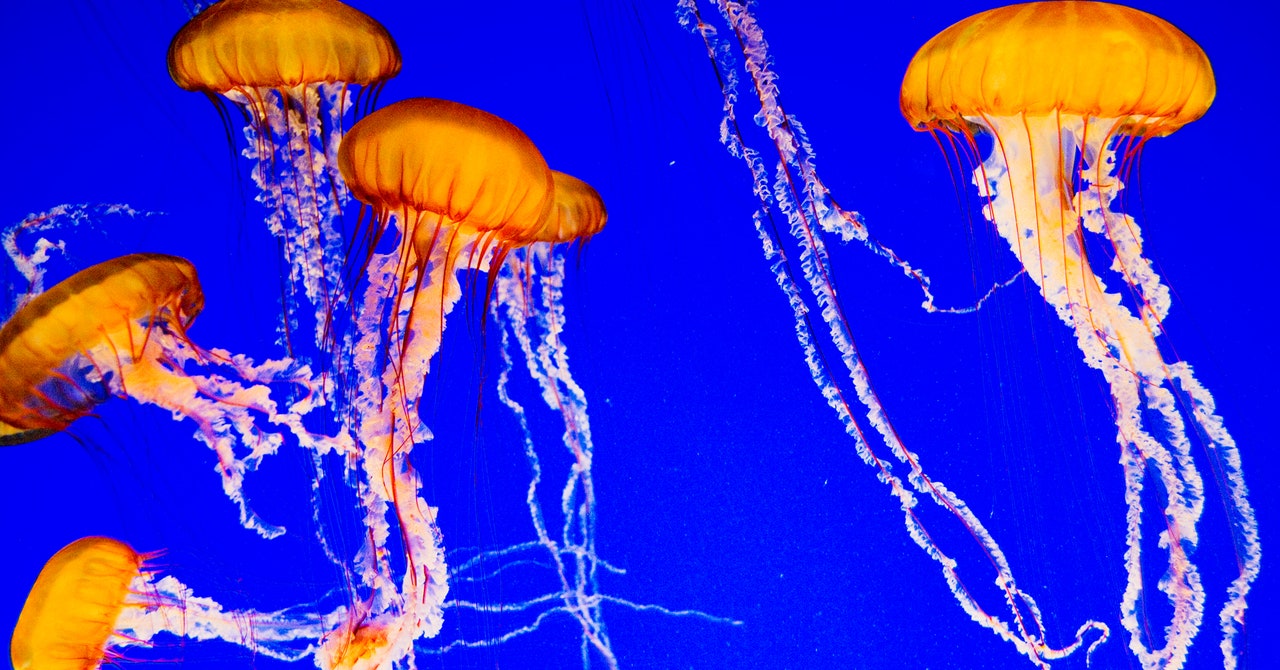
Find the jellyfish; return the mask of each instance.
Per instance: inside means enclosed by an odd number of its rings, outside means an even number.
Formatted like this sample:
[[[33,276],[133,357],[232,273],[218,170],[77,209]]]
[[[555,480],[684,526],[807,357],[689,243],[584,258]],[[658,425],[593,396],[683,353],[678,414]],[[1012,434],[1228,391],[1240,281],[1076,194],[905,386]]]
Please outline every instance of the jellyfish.
[[[443,623],[442,605],[448,593],[448,576],[436,510],[421,497],[421,479],[409,460],[414,445],[432,436],[417,414],[431,361],[439,349],[446,318],[463,293],[455,275],[461,258],[480,266],[512,231],[543,225],[551,204],[552,175],[534,144],[518,128],[494,115],[457,103],[432,99],[409,99],[372,113],[353,126],[342,142],[337,160],[347,187],[363,204],[361,233],[369,245],[359,264],[367,284],[355,314],[351,387],[345,397],[363,471],[361,496],[370,542],[357,558],[357,575],[372,594],[342,634],[333,636],[334,652],[377,665],[399,661],[413,652],[413,640],[437,635]],[[397,581],[388,556],[391,531],[388,515],[394,515],[404,556],[403,574]],[[377,245],[395,229],[394,251],[378,253]]]
[[[340,610],[323,617],[295,608],[272,612],[227,610],[211,598],[196,596],[191,589],[172,575],[163,575],[151,564],[162,552],[139,553],[127,543],[111,537],[93,536],[73,541],[49,559],[37,577],[16,623],[11,642],[11,659],[17,670],[74,670],[95,669],[106,663],[113,665],[127,659],[130,646],[155,646],[166,635],[195,640],[219,640],[250,648],[256,653],[281,660],[296,661],[308,656],[323,630],[341,616]]]
[[[222,110],[216,95],[220,94],[241,108],[246,117],[247,157],[257,161],[252,176],[260,191],[258,199],[268,211],[267,225],[279,240],[290,271],[284,290],[284,340],[287,346],[300,309],[296,295],[299,290],[314,308],[315,343],[323,348],[332,348],[335,309],[345,298],[342,279],[341,209],[348,197],[337,170],[336,154],[343,135],[343,118],[352,103],[350,89],[357,86],[372,97],[385,81],[400,72],[399,49],[385,28],[372,18],[336,0],[299,3],[295,0],[222,0],[191,20],[174,37],[168,51],[168,67],[173,80],[184,89],[204,92]],[[230,116],[222,111],[224,122],[230,127]]]
[[[591,238],[602,230],[607,220],[607,211],[603,200],[595,189],[580,179],[556,170],[551,170],[554,196],[552,214],[546,218],[543,227],[530,230],[518,230],[513,233],[513,241],[529,246],[543,244],[540,248],[564,248],[559,245],[585,245]]]
[[[306,391],[316,386],[308,368],[286,359],[259,364],[223,350],[201,348],[190,340],[186,332],[203,308],[203,295],[194,267],[182,258],[160,254],[138,253],[112,259],[80,271],[24,304],[0,329],[0,419],[29,438],[63,430],[113,395],[157,406],[198,424],[197,437],[216,453],[224,493],[239,506],[241,524],[269,538],[284,532],[252,512],[242,492],[244,476],[283,444],[283,435],[273,428],[278,425],[317,451],[344,450],[343,442],[310,433],[301,420],[316,405],[316,396]],[[298,399],[282,409],[271,396],[271,384],[284,385],[300,392]],[[204,370],[217,367],[228,370],[230,377]]]
[[[1261,565],[1258,533],[1236,445],[1214,406],[1214,399],[1185,361],[1167,357],[1159,342],[1171,303],[1169,292],[1142,251],[1143,237],[1135,219],[1114,207],[1146,141],[1169,134],[1204,115],[1215,96],[1215,79],[1207,56],[1190,37],[1160,18],[1126,7],[1095,2],[1019,4],[980,13],[949,27],[928,41],[910,62],[901,88],[901,111],[915,129],[959,138],[960,151],[978,157],[977,133],[993,137],[990,153],[974,172],[986,219],[991,221],[1059,317],[1072,330],[1086,364],[1102,373],[1109,387],[1125,480],[1127,584],[1121,600],[1121,620],[1130,638],[1130,648],[1145,668],[1181,668],[1203,620],[1206,595],[1193,557],[1206,493],[1192,450],[1198,439],[1221,479],[1240,568],[1219,613],[1225,667],[1235,667],[1238,651],[1234,640],[1245,624],[1246,597]],[[1144,487],[1154,481],[1164,499],[1157,543],[1167,554],[1167,569],[1157,580],[1172,609],[1162,644],[1147,621],[1143,599],[1150,597],[1143,568]],[[1108,265],[1109,276],[1094,269],[1098,261]]]
[[[105,537],[91,537],[78,540],[60,550],[46,563],[33,586],[19,617],[11,642],[11,660],[16,670],[45,670],[97,668],[106,660],[114,660],[119,657],[108,645],[132,582],[139,573],[141,558],[127,544]]]
[[[372,114],[354,126],[340,149],[339,164],[350,191],[366,206],[368,217],[361,216],[368,251],[360,263],[369,284],[357,317],[362,353],[376,353],[388,345],[386,367],[377,369],[378,360],[366,356],[358,366],[363,384],[378,380],[407,399],[416,398],[439,345],[445,317],[462,295],[455,274],[464,258],[467,267],[487,266],[489,251],[506,249],[546,225],[553,205],[554,178],[537,148],[516,126],[487,112],[446,100],[420,98],[402,101]],[[375,248],[393,228],[398,235],[395,252],[378,254]]]

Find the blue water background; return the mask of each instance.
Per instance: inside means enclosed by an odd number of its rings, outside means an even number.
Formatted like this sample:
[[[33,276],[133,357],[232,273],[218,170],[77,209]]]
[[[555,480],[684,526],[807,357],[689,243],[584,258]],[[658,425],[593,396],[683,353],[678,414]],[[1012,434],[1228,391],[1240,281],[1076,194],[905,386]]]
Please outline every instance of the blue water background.
[[[738,627],[605,606],[605,619],[622,665],[634,668],[1029,668],[1031,664],[967,617],[948,593],[938,567],[910,541],[895,501],[860,460],[804,368],[788,308],[768,271],[749,217],[756,207],[746,169],[717,142],[722,100],[703,43],[677,25],[674,1],[636,2],[352,3],[389,27],[404,55],[404,72],[385,87],[380,103],[421,95],[454,99],[501,115],[528,132],[552,165],[596,185],[611,217],[568,276],[566,334],[573,372],[587,392],[595,439],[599,555],[627,573],[601,579],[606,594],[742,620]],[[1082,365],[1073,338],[1026,280],[1013,283],[972,316],[926,314],[916,284],[857,244],[834,248],[838,285],[859,347],[895,427],[932,474],[966,499],[1004,548],[1024,589],[1040,600],[1053,643],[1062,643],[1089,617],[1113,628],[1094,667],[1136,668],[1119,622],[1125,506],[1108,395],[1100,375]],[[179,0],[11,3],[0,26],[7,75],[0,221],[7,224],[62,203],[126,203],[154,217],[109,217],[67,234],[67,261],[51,262],[51,279],[124,252],[159,251],[190,257],[202,275],[208,307],[190,333],[200,343],[264,358],[277,355],[279,258],[241,167],[238,182],[219,120],[208,101],[171,84],[164,49],[188,16]],[[1177,296],[1166,327],[1179,355],[1194,365],[1240,445],[1266,552],[1280,521],[1272,424],[1277,416],[1275,314],[1277,140],[1271,112],[1280,107],[1267,43],[1274,23],[1243,2],[1138,4],[1178,25],[1206,49],[1218,78],[1218,98],[1205,118],[1147,146],[1129,204],[1145,231],[1148,253]],[[259,513],[292,524],[289,536],[269,542],[239,527],[213,470],[213,455],[161,411],[115,399],[62,435],[0,451],[0,634],[7,638],[40,565],[61,546],[84,535],[116,535],[142,550],[168,549],[162,563],[193,587],[234,607],[272,609],[314,596],[333,584],[307,532],[309,482],[302,455],[283,453],[247,489]],[[902,70],[918,46],[945,26],[991,5],[968,2],[856,3],[793,0],[761,3],[756,11],[771,46],[785,105],[808,129],[824,180],[844,207],[861,211],[878,239],[930,273],[942,302],[963,306],[1016,270],[1016,261],[983,220],[956,202],[946,165],[930,138],[911,131],[896,109]],[[478,360],[494,367],[496,339],[480,340],[475,307],[452,315],[424,414],[437,438],[416,453],[449,547],[500,546],[530,537],[523,501],[527,470],[513,422],[493,393],[491,372],[479,392]],[[565,616],[506,646],[418,660],[422,668],[579,667],[577,625]],[[1198,553],[1211,601],[1189,668],[1220,667],[1216,611],[1235,566],[1219,491],[1211,485]],[[1248,610],[1248,667],[1264,668],[1280,656],[1280,600],[1273,562],[1265,559]],[[228,645],[176,643],[152,655],[193,667],[281,667]],[[938,536],[959,546],[963,575],[994,612],[1003,612],[985,563],[941,515]],[[534,427],[548,452],[558,449],[555,417],[544,413]],[[502,623],[481,621],[465,630],[446,623],[445,636],[493,636]],[[525,587],[496,581],[483,592],[492,603]],[[1085,667],[1080,654],[1053,667]],[[1152,570],[1164,556],[1149,546]]]

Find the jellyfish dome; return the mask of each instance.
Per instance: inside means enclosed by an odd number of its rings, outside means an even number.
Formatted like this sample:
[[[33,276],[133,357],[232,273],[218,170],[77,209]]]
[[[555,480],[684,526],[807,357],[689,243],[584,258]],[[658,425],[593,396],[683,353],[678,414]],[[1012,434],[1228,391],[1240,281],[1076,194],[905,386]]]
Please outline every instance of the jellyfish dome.
[[[915,128],[945,127],[961,130],[986,118],[1066,116],[1122,121],[1124,133],[1149,136],[1166,135],[1203,116],[1214,99],[1215,81],[1209,61],[1202,49],[1184,33],[1159,17],[1127,7],[1099,2],[1038,2],[1003,7],[980,13],[955,24],[930,39],[915,55],[904,78],[900,98],[902,113]]]
[[[289,88],[305,84],[342,82],[365,85],[385,80],[400,71],[400,52],[384,27],[368,16],[336,0],[222,0],[192,20],[173,38],[168,55],[169,71],[175,82],[186,90],[221,93],[254,88]]]
[[[367,117],[352,128],[339,151],[339,167],[353,196],[373,207],[375,216],[385,226],[385,217],[396,212],[414,220],[404,223],[407,235],[418,240],[419,252],[430,250],[420,242],[434,240],[439,224],[456,231],[493,236],[516,236],[521,229],[535,228],[544,222],[553,202],[554,184],[552,174],[533,141],[511,123],[493,114],[456,102],[425,97],[398,102]]]
[[[514,237],[517,241],[546,242],[557,244],[587,240],[602,230],[607,220],[607,211],[603,200],[597,191],[584,181],[559,171],[552,170],[554,189],[554,209],[542,227],[523,235],[518,232]]]

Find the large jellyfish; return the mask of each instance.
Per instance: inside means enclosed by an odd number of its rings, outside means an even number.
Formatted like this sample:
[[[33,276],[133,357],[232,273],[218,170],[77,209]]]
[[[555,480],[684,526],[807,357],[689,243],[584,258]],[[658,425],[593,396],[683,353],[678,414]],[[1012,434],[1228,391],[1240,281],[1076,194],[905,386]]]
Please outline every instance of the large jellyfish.
[[[32,299],[0,327],[0,420],[32,438],[63,429],[113,395],[155,405],[198,424],[197,437],[215,452],[225,494],[240,507],[241,524],[271,538],[284,531],[260,518],[250,509],[242,490],[244,475],[283,444],[283,435],[272,428],[278,426],[295,435],[300,442],[322,452],[342,444],[310,433],[301,420],[315,405],[309,369],[287,360],[258,363],[225,351],[203,349],[189,339],[186,332],[203,307],[203,294],[193,266],[181,257],[139,253],[117,258],[82,270]],[[271,384],[282,384],[303,392],[283,409],[271,396]],[[212,372],[219,368],[229,371],[230,377]]]
[[[300,289],[314,308],[315,343],[327,348],[334,336],[331,318],[346,296],[342,286],[342,238],[338,227],[347,194],[337,169],[336,155],[343,135],[343,116],[351,105],[351,87],[373,92],[401,70],[399,50],[386,29],[372,18],[336,0],[222,0],[194,18],[177,33],[169,47],[168,64],[172,79],[184,89],[205,92],[217,105],[219,93],[240,107],[248,120],[246,156],[257,161],[252,175],[260,190],[259,200],[268,210],[267,226],[279,240],[290,272],[283,288],[285,342],[289,345],[300,307],[295,295]],[[230,133],[231,116],[222,112]]]
[[[1170,305],[1169,291],[1142,253],[1143,240],[1136,220],[1113,208],[1146,140],[1169,134],[1204,114],[1215,96],[1215,79],[1206,55],[1194,41],[1163,19],[1127,7],[1091,2],[1013,5],[980,13],[947,28],[924,45],[910,63],[901,88],[901,112],[917,130],[959,135],[961,152],[977,159],[976,133],[992,135],[990,155],[973,171],[986,218],[992,222],[1061,320],[1072,328],[1086,364],[1102,372],[1109,386],[1125,477],[1127,585],[1121,600],[1121,620],[1130,637],[1130,647],[1145,668],[1180,668],[1202,623],[1206,596],[1193,556],[1206,493],[1194,454],[1198,445],[1218,474],[1240,565],[1219,613],[1225,666],[1237,665],[1236,634],[1243,629],[1247,595],[1260,567],[1260,544],[1236,445],[1215,410],[1214,399],[1186,363],[1163,351],[1159,340]],[[1154,483],[1160,500],[1158,544],[1168,555],[1167,569],[1157,582],[1173,609],[1162,639],[1147,621],[1148,577],[1142,569],[1146,485]],[[1094,265],[1105,264],[1121,290],[1111,290]]]

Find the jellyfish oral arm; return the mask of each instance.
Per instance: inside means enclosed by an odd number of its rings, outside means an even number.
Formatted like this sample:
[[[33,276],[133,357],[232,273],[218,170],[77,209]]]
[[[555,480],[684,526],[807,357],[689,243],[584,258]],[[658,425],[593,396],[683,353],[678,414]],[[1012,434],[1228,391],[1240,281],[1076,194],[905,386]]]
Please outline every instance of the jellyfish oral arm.
[[[1103,372],[1110,386],[1115,409],[1128,506],[1125,560],[1128,582],[1122,604],[1122,620],[1131,637],[1131,646],[1148,668],[1157,662],[1180,665],[1203,617],[1204,592],[1196,569],[1186,554],[1197,543],[1196,524],[1203,508],[1203,484],[1192,462],[1181,418],[1167,409],[1173,397],[1160,386],[1167,373],[1149,327],[1122,307],[1120,295],[1110,292],[1089,266],[1072,194],[1062,192],[1064,166],[1073,166],[1080,151],[1090,150],[1075,143],[1093,127],[1094,157],[1110,135],[1114,119],[1060,126],[1059,115],[1003,117],[981,119],[998,139],[987,162],[974,175],[990,200],[986,212],[1062,320],[1073,328],[1087,364]],[[1160,543],[1169,551],[1167,593],[1174,610],[1163,649],[1145,649],[1140,636],[1138,606],[1144,590],[1141,561],[1142,489],[1149,464],[1167,492],[1167,507],[1163,512],[1169,530]],[[1165,418],[1170,434],[1181,436],[1169,447],[1154,438],[1142,421],[1144,399]]]
[[[158,644],[166,635],[193,640],[221,640],[234,645],[244,646],[270,658],[291,662],[301,661],[313,655],[327,632],[336,629],[346,616],[346,609],[340,608],[326,614],[316,613],[314,605],[303,604],[283,610],[270,612],[229,610],[212,598],[199,595],[172,575],[161,576],[144,570],[130,585],[130,594],[116,623],[112,644],[117,647]]]
[[[0,245],[14,264],[16,270],[27,282],[26,290],[18,293],[13,308],[14,313],[31,299],[44,291],[45,264],[53,253],[65,253],[67,240],[40,236],[30,243],[31,248],[29,252],[22,248],[27,243],[19,244],[19,239],[50,231],[69,229],[83,224],[97,222],[101,216],[119,215],[134,218],[151,216],[157,213],[140,211],[124,203],[105,204],[62,204],[40,213],[32,214],[22,221],[6,228],[0,234]]]
[[[243,153],[255,163],[251,176],[259,189],[258,201],[268,210],[266,222],[271,233],[280,239],[289,271],[289,291],[299,288],[313,307],[316,345],[327,349],[326,328],[344,293],[341,273],[342,239],[335,226],[341,217],[341,207],[349,197],[338,171],[336,154],[342,135],[342,118],[351,104],[347,86],[341,83],[320,83],[281,88],[243,86],[226,92],[226,97],[248,111],[251,121],[244,131],[249,144]],[[297,304],[287,304],[286,320],[294,318]],[[290,303],[297,302],[290,294],[286,299]]]
[[[585,394],[569,371],[567,349],[560,338],[564,322],[563,287],[565,263],[562,251],[542,242],[513,252],[499,270],[493,309],[495,320],[502,325],[502,352],[504,367],[498,382],[499,399],[516,415],[524,434],[525,451],[533,474],[526,497],[538,544],[546,549],[558,576],[562,609],[574,617],[581,626],[583,641],[597,651],[611,669],[619,666],[604,626],[597,574],[601,565],[610,567],[597,557],[595,542],[595,497],[592,470],[593,447]],[[542,479],[542,468],[523,406],[511,396],[508,384],[514,361],[511,351],[512,339],[517,342],[531,377],[537,382],[547,407],[560,415],[564,423],[563,442],[574,458],[560,495],[562,522],[560,539],[551,538],[537,492]],[[533,324],[541,336],[535,338]],[[584,668],[590,662],[584,657]]]
[[[374,255],[367,268],[367,283],[358,317],[354,365],[362,385],[355,399],[364,489],[361,494],[372,544],[358,556],[357,569],[364,583],[375,589],[375,615],[385,615],[403,635],[389,643],[395,650],[389,658],[400,658],[412,651],[412,639],[437,635],[443,623],[442,605],[448,593],[448,575],[436,510],[420,496],[421,480],[408,461],[414,445],[432,438],[416,412],[431,362],[440,347],[444,320],[461,297],[461,289],[451,267],[444,260],[445,249],[424,265],[429,268],[419,284],[417,276],[411,279],[417,288],[404,296],[399,288],[405,279],[404,268],[413,266],[412,236],[402,235],[398,251]],[[398,588],[383,559],[391,532],[388,515],[393,513],[408,560]]]
[[[1204,507],[1204,484],[1192,456],[1192,438],[1181,407],[1188,404],[1197,431],[1207,437],[1210,456],[1223,462],[1241,568],[1220,614],[1227,667],[1234,667],[1233,638],[1243,620],[1245,597],[1260,565],[1256,526],[1239,465],[1238,450],[1213,408],[1213,397],[1197,382],[1188,363],[1166,361],[1156,340],[1169,307],[1168,292],[1141,253],[1141,235],[1133,218],[1110,210],[1111,201],[1123,186],[1117,173],[1116,134],[1122,120],[1086,118],[1057,113],[1045,116],[977,117],[968,121],[991,132],[996,139],[990,156],[973,177],[987,203],[983,209],[1062,321],[1072,328],[1087,365],[1103,373],[1111,389],[1126,487],[1127,520],[1125,564],[1128,578],[1121,605],[1123,625],[1130,634],[1130,648],[1146,668],[1180,668],[1204,618],[1205,594],[1198,571],[1190,556],[1198,541],[1197,525]],[[1158,581],[1173,610],[1162,647],[1148,636],[1141,611],[1145,588],[1141,560],[1144,479],[1149,475],[1157,477],[1167,501],[1161,512],[1166,527],[1156,542],[1168,553],[1167,571]],[[1088,263],[1085,232],[1106,235],[1116,256],[1112,267],[1132,292],[1138,305],[1136,314],[1124,305],[1120,294],[1110,291]],[[1143,417],[1158,417],[1158,426],[1148,427]],[[1072,192],[1074,177],[1079,177],[1080,193]]]

